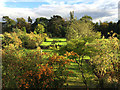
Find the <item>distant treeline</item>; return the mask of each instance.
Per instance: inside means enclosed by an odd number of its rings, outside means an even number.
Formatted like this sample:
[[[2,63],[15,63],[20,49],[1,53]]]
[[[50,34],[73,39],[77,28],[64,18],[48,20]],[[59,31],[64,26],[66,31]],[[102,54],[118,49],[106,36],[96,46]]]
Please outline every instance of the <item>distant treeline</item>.
[[[44,28],[44,33],[47,33],[49,37],[65,37],[67,29],[71,23],[75,21],[76,20],[80,20],[82,22],[89,22],[94,26],[94,30],[97,31],[101,32],[102,36],[104,35],[107,39],[108,35],[109,37],[108,32],[114,31],[112,32],[115,33],[120,34],[120,21],[117,22],[117,23],[110,21],[112,22],[101,22],[97,23],[99,22],[93,23],[92,21],[92,17],[86,15],[79,19],[75,19],[74,16],[74,12],[70,12],[70,20],[66,20],[60,16],[58,15],[54,15],[49,19],[48,19],[44,17],[36,18],[34,22],[33,21],[29,15],[27,22],[24,18],[20,17],[22,18],[16,18],[16,21],[10,18],[8,17],[10,16],[3,16],[2,29],[2,33],[7,32],[12,32],[13,28],[18,28],[22,30],[26,29],[26,31],[27,33],[34,32],[35,29],[38,25],[39,24],[43,26]]]

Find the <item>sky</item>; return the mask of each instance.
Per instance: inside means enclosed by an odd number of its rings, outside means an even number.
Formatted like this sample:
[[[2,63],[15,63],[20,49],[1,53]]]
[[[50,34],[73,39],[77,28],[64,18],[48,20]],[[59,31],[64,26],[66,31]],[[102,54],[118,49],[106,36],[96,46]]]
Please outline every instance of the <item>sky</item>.
[[[0,0],[0,21],[1,21],[3,16],[8,16],[13,19],[19,18],[22,17],[26,19],[26,21],[29,15],[33,20],[36,18],[41,17],[45,17],[49,19],[54,15],[59,15],[63,17],[63,18],[68,20],[70,16],[69,15],[70,11],[74,11],[74,16],[78,19],[85,15],[91,16],[93,18],[93,22],[97,22],[102,21],[102,22],[109,21],[117,22],[118,20],[118,4],[119,0]]]

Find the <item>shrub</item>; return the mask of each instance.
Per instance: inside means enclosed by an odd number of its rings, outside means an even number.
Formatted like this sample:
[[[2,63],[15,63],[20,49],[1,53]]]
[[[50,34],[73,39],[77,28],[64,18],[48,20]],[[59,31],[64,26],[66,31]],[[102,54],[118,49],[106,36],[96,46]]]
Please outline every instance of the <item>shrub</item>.
[[[12,32],[14,32],[18,33],[23,32],[21,30],[16,27],[17,28],[12,28]]]
[[[119,60],[119,53],[118,55],[119,49],[119,40],[115,37],[111,37],[108,39],[97,39],[95,40],[91,43],[86,44],[87,48],[86,46],[86,50],[90,53],[88,55],[90,56],[90,60],[86,63],[90,63],[89,64],[93,70],[93,72],[97,77],[99,81],[99,84],[101,88],[105,87],[105,86],[108,82],[109,81],[105,80],[112,76],[112,81],[109,82],[113,83],[116,82],[117,84],[119,79],[118,76],[118,71],[119,67],[118,66],[120,58]]]
[[[13,28],[13,30],[14,32],[9,33],[5,32],[3,35],[3,43],[2,41],[3,45],[2,44],[3,47],[10,44],[14,44],[16,48],[22,47],[22,46],[29,49],[33,49],[38,47],[45,39],[47,36],[48,35],[44,33],[42,34],[35,34],[32,32],[29,34],[24,31],[21,31],[21,30],[17,28]]]
[[[50,38],[52,38],[52,34],[49,32],[47,33]]]
[[[34,38],[30,38],[29,34],[25,34],[27,35],[21,35],[20,37],[23,43],[22,42],[23,47],[27,48],[28,49],[32,49],[37,48],[37,45],[35,40],[32,39]]]
[[[3,42],[3,47],[10,44],[14,44],[16,48],[22,47],[22,42],[20,38],[19,39],[17,35],[14,31],[14,33],[9,33],[5,32],[3,35],[3,40],[2,44]]]
[[[93,70],[92,71],[92,72],[97,78],[99,83],[98,87],[103,88],[109,87],[110,88],[115,88],[119,86],[118,82],[119,80],[119,60],[120,54],[119,49],[120,51],[119,45],[119,41],[114,35],[111,37],[108,38],[110,39],[103,39],[105,38],[99,39],[95,39],[91,40],[91,38],[87,38],[87,41],[86,38],[76,39],[72,39],[68,41],[66,46],[64,46],[59,50],[63,53],[61,54],[65,54],[63,52],[67,51],[71,52],[69,51],[74,51],[76,53],[81,57],[88,56],[91,58],[89,59],[83,59],[79,61],[78,59],[79,62],[85,62],[85,64],[89,66],[90,70]],[[81,64],[77,62],[80,66]],[[74,58],[76,58],[75,56]],[[83,72],[82,70],[81,72]],[[91,72],[91,71],[88,71],[90,72]]]
[[[120,35],[117,35],[117,38],[120,39]]]
[[[92,42],[94,39],[90,37],[86,37],[88,38],[85,37],[83,38],[76,39],[72,39],[68,41],[67,40],[67,45],[66,46],[62,46],[59,51],[62,55],[63,54],[67,51],[70,51],[68,52],[73,51],[80,55],[88,53],[85,51],[85,44],[88,43]]]
[[[41,34],[44,33],[45,29],[43,25],[42,24],[38,24],[36,28],[35,27],[35,31],[37,34]]]
[[[2,70],[3,88],[22,88],[20,89],[29,88],[53,88],[62,87],[64,83],[67,79],[69,73],[67,73],[66,68],[67,70],[67,65],[69,65],[71,61],[72,60],[67,59],[67,57],[65,56],[60,56],[56,54],[52,54],[42,53],[38,50],[37,51],[29,52],[19,50],[9,49],[4,49],[2,52],[2,60],[3,66]]]
[[[33,48],[37,48],[44,40],[46,38],[46,34],[35,34],[32,32],[29,34],[24,34],[26,35],[22,34],[20,37],[23,43],[23,47],[33,49]]]

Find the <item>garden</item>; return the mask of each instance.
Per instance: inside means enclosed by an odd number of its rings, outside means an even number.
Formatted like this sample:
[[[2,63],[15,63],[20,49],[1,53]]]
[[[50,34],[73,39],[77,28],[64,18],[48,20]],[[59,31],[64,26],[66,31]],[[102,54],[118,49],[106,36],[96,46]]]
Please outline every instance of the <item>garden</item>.
[[[11,26],[7,27],[7,22],[4,27],[4,29],[3,27],[4,32],[1,36],[2,40],[2,47],[1,51],[2,55],[2,87],[3,89],[10,88],[28,89],[35,88],[43,88],[41,89],[50,88],[65,88],[63,89],[72,88],[83,88],[87,89],[94,88],[98,89],[111,88],[118,89],[120,85],[119,81],[120,79],[119,69],[120,63],[120,42],[119,37],[117,37],[118,34],[112,31],[108,32],[109,36],[110,37],[106,37],[99,32],[94,30],[94,26],[95,26],[89,19],[85,17],[80,20],[71,19],[68,23],[70,24],[66,26],[60,26],[56,27],[52,26],[50,28],[49,24],[47,24],[47,28],[45,28],[45,21],[44,24],[37,24],[34,30],[29,32],[29,30],[27,26],[26,27],[22,27],[23,23],[17,23],[15,28],[10,28],[14,26]],[[10,18],[3,17],[7,20],[13,22]],[[59,31],[65,29],[65,33],[63,35],[63,31]],[[52,29],[51,33],[47,31],[51,30],[49,29]],[[30,24],[29,22],[25,25]],[[54,31],[57,30],[58,32]]]

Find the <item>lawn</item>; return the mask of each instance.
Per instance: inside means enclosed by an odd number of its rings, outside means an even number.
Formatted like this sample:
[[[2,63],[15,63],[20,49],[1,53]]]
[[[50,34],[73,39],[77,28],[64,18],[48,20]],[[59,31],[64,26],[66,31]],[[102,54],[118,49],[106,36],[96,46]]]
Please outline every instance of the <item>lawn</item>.
[[[50,46],[51,44],[51,42],[41,42],[43,43],[39,45],[41,46]]]
[[[45,41],[49,42],[54,41],[59,41],[66,42],[66,38],[50,38]]]
[[[64,42],[57,42],[53,44],[52,42],[42,42],[44,43],[40,44],[40,46],[44,46],[57,45],[66,45],[68,43]]]
[[[55,45],[56,47],[61,46],[63,46],[67,44],[66,39],[67,38],[51,38],[47,39],[44,43],[43,41],[40,45],[41,49],[50,49],[52,46],[54,49]],[[48,52],[48,50],[43,50],[46,51]]]
[[[72,87],[76,88],[74,87],[85,87],[85,83],[84,85],[82,75],[80,71],[77,63],[71,62],[71,64],[68,68],[68,71],[73,71],[73,74],[70,75],[67,82],[64,84],[65,86],[68,85],[68,87],[72,88],[70,87]],[[92,74],[92,72],[90,72],[91,70],[87,64],[86,64],[84,60],[83,65],[84,69],[83,67],[84,74],[86,78],[88,84],[90,88],[94,88],[97,82],[98,81],[93,80],[95,79],[95,75]],[[87,57],[86,55],[84,58],[85,61],[85,59],[89,59],[88,55]],[[92,81],[90,81],[91,78]]]

